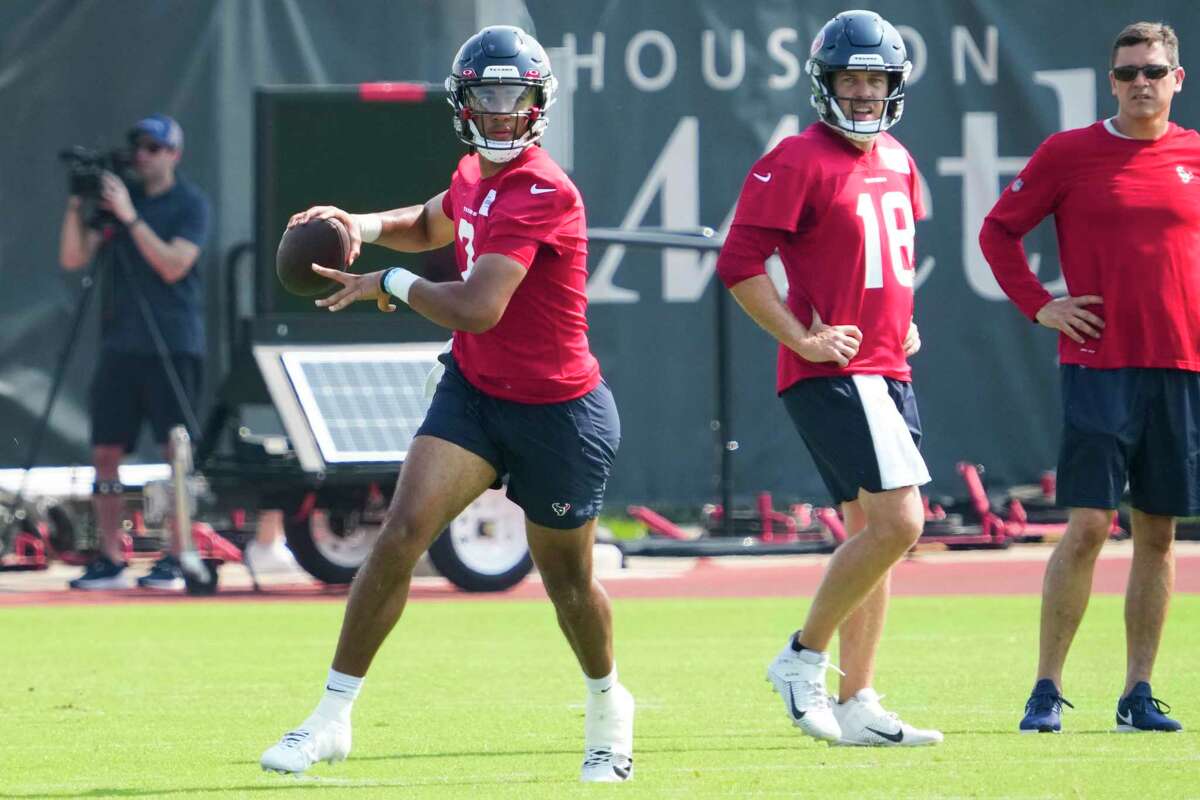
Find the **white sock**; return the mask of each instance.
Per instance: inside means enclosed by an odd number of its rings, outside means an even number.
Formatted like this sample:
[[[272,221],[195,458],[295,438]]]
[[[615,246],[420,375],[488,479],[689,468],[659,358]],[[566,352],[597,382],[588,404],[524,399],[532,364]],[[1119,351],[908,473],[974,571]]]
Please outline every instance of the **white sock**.
[[[818,664],[827,659],[829,655],[824,651],[817,651],[806,648],[795,655],[803,662],[809,664]]]
[[[608,692],[617,682],[617,669],[614,662],[612,671],[606,676],[599,678],[592,678],[584,674],[585,685],[590,693],[598,695]]]
[[[364,678],[349,675],[330,669],[325,691],[315,713],[326,718],[348,722],[352,706],[360,691]]]

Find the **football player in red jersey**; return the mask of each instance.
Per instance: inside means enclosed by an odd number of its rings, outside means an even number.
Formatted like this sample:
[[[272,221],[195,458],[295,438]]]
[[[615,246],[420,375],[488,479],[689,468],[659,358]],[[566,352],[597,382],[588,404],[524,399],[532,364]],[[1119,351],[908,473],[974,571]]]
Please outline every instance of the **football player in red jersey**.
[[[1131,498],[1134,553],[1126,596],[1127,672],[1116,713],[1118,731],[1176,731],[1182,728],[1151,693],[1149,684],[1173,583],[1175,517],[1200,515],[1200,306],[1200,134],[1169,122],[1171,102],[1184,83],[1176,33],[1163,23],[1140,22],[1123,29],[1112,46],[1110,84],[1118,105],[1117,115],[1084,128],[1056,133],[1041,145],[986,218],[980,236],[981,247],[1001,287],[1029,319],[1058,331],[1064,426],[1058,465],[1057,502],[1071,509],[1067,532],[1050,558],[1044,581],[1037,680],[1019,729],[1041,733],[1061,730],[1062,674],[1067,653],[1089,599],[1095,562],[1128,482]],[[1068,297],[1053,298],[1031,273],[1020,240],[1042,220],[1054,215]]]
[[[507,493],[526,513],[528,544],[563,631],[582,668],[587,689],[582,781],[619,782],[632,776],[633,697],[616,679],[609,600],[592,573],[593,532],[619,439],[619,422],[613,398],[588,347],[586,315],[587,241],[584,208],[578,189],[539,145],[556,87],[547,55],[535,39],[516,27],[492,26],[469,38],[455,57],[447,83],[456,133],[474,152],[461,158],[448,189],[422,205],[363,215],[318,206],[292,218],[290,225],[335,216],[351,233],[353,260],[364,241],[411,253],[454,244],[463,281],[432,284],[401,268],[361,275],[313,268],[343,286],[317,305],[336,311],[364,299],[390,312],[399,301],[455,333],[429,411],[410,447],[381,535],[353,585],[325,693],[313,715],[262,755],[263,768],[300,773],[317,761],[345,758],[350,746],[350,707],[374,656],[403,611],[414,565],[439,533],[481,493],[507,475]]]
[[[718,260],[718,274],[745,311],[779,342],[777,390],[836,503],[841,503],[850,537],[833,556],[804,624],[767,670],[793,724],[815,738],[853,745],[923,745],[942,741],[940,732],[913,728],[883,708],[873,686],[874,662],[888,603],[890,569],[921,536],[924,514],[918,487],[930,479],[919,450],[920,426],[907,358],[920,346],[913,323],[914,221],[924,215],[917,170],[908,152],[886,131],[901,118],[909,63],[902,38],[893,26],[872,11],[847,11],[829,21],[814,40],[807,68],[820,121],[782,142],[754,165],[745,181],[731,228]],[[836,702],[826,694],[825,673],[831,666],[827,648],[837,632],[843,673]],[[764,261],[778,251],[789,282],[785,303],[766,274]]]

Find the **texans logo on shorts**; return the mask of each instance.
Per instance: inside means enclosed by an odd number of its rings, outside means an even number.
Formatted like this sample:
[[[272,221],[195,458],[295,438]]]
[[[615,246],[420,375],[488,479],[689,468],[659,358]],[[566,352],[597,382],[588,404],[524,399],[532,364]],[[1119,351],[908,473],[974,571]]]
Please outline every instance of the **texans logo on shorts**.
[[[553,503],[552,508],[558,517],[563,517],[571,508],[571,503]]]

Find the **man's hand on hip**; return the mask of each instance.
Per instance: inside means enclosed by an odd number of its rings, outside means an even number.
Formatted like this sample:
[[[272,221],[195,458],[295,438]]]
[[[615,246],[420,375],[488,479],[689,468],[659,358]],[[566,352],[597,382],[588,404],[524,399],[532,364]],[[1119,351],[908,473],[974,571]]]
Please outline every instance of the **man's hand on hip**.
[[[1103,299],[1095,294],[1075,297],[1069,296],[1055,299],[1045,304],[1036,314],[1036,321],[1046,327],[1060,331],[1077,343],[1084,344],[1085,336],[1095,339],[1099,339],[1106,322],[1093,312],[1086,310],[1084,306],[1101,304]]]
[[[902,345],[906,357],[914,356],[920,350],[921,342],[918,326],[915,321],[911,321]]]
[[[808,330],[808,334],[795,349],[798,355],[813,363],[835,362],[839,367],[845,367],[857,353],[862,341],[862,331],[855,325],[838,325],[830,326],[823,323],[814,307],[812,321]]]

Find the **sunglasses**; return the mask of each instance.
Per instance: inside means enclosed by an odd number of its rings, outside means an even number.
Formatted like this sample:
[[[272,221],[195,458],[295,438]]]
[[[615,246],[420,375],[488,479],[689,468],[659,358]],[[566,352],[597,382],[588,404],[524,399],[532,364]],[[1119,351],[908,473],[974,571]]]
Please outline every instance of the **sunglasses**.
[[[1132,65],[1125,65],[1112,68],[1113,77],[1119,82],[1130,82],[1136,79],[1139,72],[1149,80],[1160,80],[1175,68],[1164,64],[1147,64],[1142,66]]]

